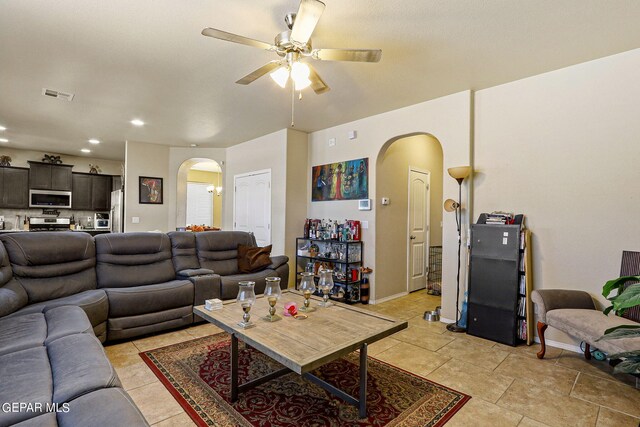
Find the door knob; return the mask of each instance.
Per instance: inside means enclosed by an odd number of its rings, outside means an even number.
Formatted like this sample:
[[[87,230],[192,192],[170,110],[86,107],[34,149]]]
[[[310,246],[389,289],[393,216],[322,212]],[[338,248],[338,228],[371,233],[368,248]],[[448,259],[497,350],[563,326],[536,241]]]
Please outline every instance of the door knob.
[[[416,239],[416,236],[411,235],[410,238],[412,240]]]

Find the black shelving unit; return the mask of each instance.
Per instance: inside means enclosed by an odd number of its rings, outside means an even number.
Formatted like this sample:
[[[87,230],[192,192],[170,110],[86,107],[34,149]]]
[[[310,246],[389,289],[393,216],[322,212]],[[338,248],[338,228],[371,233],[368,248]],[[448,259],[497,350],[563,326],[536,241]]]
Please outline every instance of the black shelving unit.
[[[530,326],[527,321],[530,311],[529,295],[531,284],[527,274],[525,246],[529,239],[528,233],[521,224],[500,225],[478,223],[471,226],[471,237],[470,276],[468,296],[468,334],[514,346],[519,343],[530,342]]]
[[[296,268],[297,272],[296,289],[298,288],[301,272],[312,270],[315,274],[316,281],[320,278],[317,273],[320,268],[330,268],[334,270],[333,280],[335,285],[331,295],[332,299],[348,303],[355,303],[360,301],[361,268],[363,256],[362,241],[345,241],[309,238],[296,238]],[[311,245],[316,245],[318,251],[312,256]],[[344,296],[340,298],[336,297],[342,288]],[[356,281],[352,276],[352,270],[356,270]],[[321,295],[317,290],[316,294]]]

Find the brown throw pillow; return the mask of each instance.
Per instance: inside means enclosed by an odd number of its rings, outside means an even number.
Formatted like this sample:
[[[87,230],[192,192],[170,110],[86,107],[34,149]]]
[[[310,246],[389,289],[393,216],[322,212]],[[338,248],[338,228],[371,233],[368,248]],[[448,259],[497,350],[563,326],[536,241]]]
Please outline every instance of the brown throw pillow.
[[[263,269],[271,264],[270,254],[273,245],[269,245],[265,247],[255,247],[238,244],[238,268],[241,273],[252,273]]]

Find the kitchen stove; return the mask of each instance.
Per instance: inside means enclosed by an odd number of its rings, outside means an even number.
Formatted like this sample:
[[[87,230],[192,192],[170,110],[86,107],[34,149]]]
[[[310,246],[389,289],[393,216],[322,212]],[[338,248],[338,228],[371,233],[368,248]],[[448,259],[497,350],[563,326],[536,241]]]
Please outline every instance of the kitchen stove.
[[[31,217],[29,223],[29,231],[70,231],[70,226],[71,220],[67,217],[58,218],[42,217]]]

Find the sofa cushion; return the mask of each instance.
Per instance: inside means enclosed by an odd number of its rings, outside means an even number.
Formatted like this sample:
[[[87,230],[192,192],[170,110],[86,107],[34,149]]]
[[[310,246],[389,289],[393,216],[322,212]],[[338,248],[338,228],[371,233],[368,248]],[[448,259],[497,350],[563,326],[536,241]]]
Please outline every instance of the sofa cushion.
[[[172,261],[171,246],[168,236],[162,233],[124,233],[104,234],[95,236],[97,259],[97,267],[96,265],[98,288],[116,288],[140,286],[166,282],[175,278],[175,272]]]
[[[77,306],[84,310],[91,324],[95,327],[105,322],[108,316],[108,300],[104,290],[90,290],[81,293],[27,306],[13,314],[18,315],[29,313],[42,312],[55,307],[66,306]]]
[[[139,410],[124,390],[115,387],[95,391],[79,397],[69,403],[70,411],[58,413],[58,425],[62,427],[92,426],[111,427],[119,427],[123,426],[132,427],[137,427],[148,426],[148,424]]]
[[[238,257],[238,244],[249,246],[256,246],[254,236],[250,233],[238,231],[195,232],[196,246],[200,267],[210,269],[222,276],[239,273],[237,257]]]
[[[56,413],[52,412],[48,412],[43,414],[13,425],[13,427],[58,427]]]
[[[157,312],[169,309],[186,306],[193,305],[194,297],[194,291],[193,284],[187,280],[175,280],[167,282],[151,285],[126,288],[109,288],[105,289],[109,299],[109,318],[115,318]]]
[[[31,304],[72,295],[87,290],[96,289],[95,262],[95,245],[92,237],[85,233],[63,232],[41,232],[39,233],[14,233],[0,235],[0,239],[6,249],[11,264],[13,275],[24,288]]]
[[[640,337],[611,340],[595,341],[600,338],[607,329],[621,325],[627,325],[640,326],[638,323],[615,315],[604,315],[600,310],[582,309],[557,309],[547,312],[546,316],[547,324],[561,330],[610,354],[627,351],[636,350],[640,348]]]
[[[275,271],[270,269],[266,269],[258,272],[246,274],[237,274],[225,276],[221,276],[221,299],[233,299],[237,297],[239,287],[238,283],[241,281],[254,281],[255,285],[254,289],[256,294],[263,294],[266,284],[265,277],[276,276]]]
[[[6,354],[30,348],[39,347],[41,348],[47,336],[47,327],[44,316],[41,312],[19,316],[12,316],[0,319],[0,355]]]
[[[114,369],[110,363],[99,340],[94,335],[84,334],[73,334],[50,342],[47,346],[54,386],[52,402],[59,403],[67,402],[77,397],[95,390],[108,387],[120,387],[120,382]]]
[[[44,410],[45,405],[51,403],[53,391],[53,381],[46,347],[40,346],[0,356],[0,402],[13,403],[40,404]],[[24,411],[14,412],[0,411],[0,426],[5,426],[38,416],[42,411],[34,411],[32,407],[30,412],[27,407]]]
[[[195,233],[191,232],[181,232],[175,231],[167,233],[167,234],[171,242],[172,260],[176,271],[195,269],[200,268],[196,252],[196,248]]]
[[[270,254],[272,249],[272,244],[265,247],[256,247],[239,244],[237,249],[238,253],[238,269],[240,273],[253,273],[262,270],[271,264]]]
[[[193,307],[191,304],[187,306],[149,313],[131,316],[108,319],[108,340],[114,340],[126,339],[137,336],[150,334],[156,332],[188,325],[192,323],[193,319]]]

